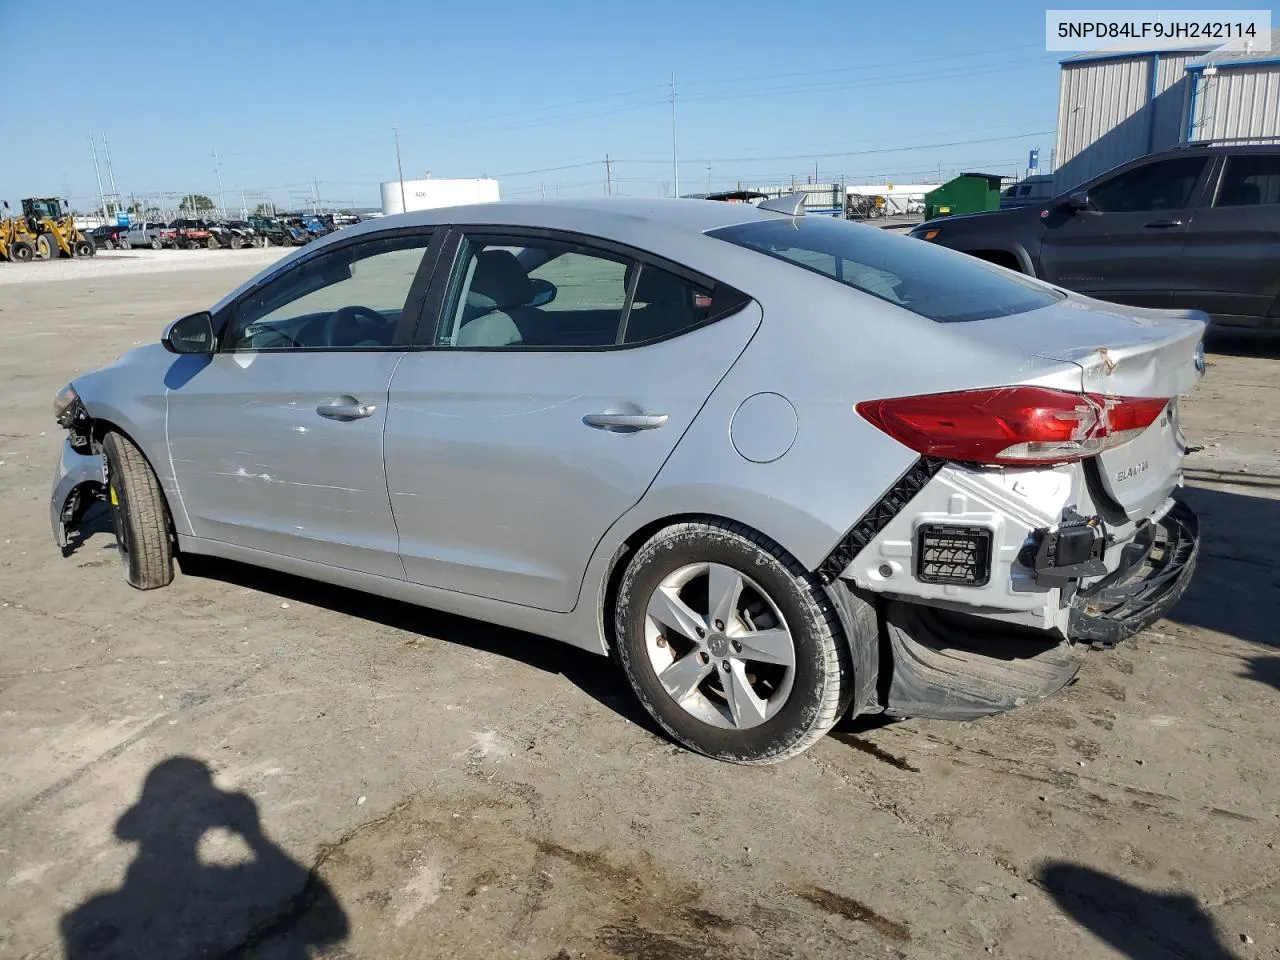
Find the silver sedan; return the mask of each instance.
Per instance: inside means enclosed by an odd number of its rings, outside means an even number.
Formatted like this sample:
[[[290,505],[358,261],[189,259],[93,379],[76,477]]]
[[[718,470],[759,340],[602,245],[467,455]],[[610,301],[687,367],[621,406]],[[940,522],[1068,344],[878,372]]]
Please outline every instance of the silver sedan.
[[[755,206],[697,201],[574,201],[465,207],[377,219],[298,250],[204,311],[174,321],[160,339],[68,384],[54,404],[67,435],[50,506],[56,542],[74,550],[84,509],[98,498],[109,502],[125,578],[141,590],[168,585],[181,554],[212,554],[490,621],[615,656],[645,708],[675,740],[713,757],[741,762],[773,762],[805,750],[846,713],[971,718],[1054,692],[1074,675],[1084,648],[1120,642],[1160,615],[1181,596],[1196,562],[1196,518],[1175,499],[1184,451],[1176,402],[1202,375],[1204,316],[1106,305],[914,239],[815,216],[786,199]]]

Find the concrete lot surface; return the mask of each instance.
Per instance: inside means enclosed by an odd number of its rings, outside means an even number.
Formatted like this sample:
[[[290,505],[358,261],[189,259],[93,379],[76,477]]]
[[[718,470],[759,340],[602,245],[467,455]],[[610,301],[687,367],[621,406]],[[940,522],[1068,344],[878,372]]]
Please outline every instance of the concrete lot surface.
[[[1187,435],[1206,448],[1189,460],[1189,498],[1203,520],[1202,566],[1184,603],[1131,646],[1090,654],[1076,682],[1052,700],[974,723],[855,721],[790,763],[756,770],[702,760],[657,736],[606,661],[534,637],[230,564],[188,563],[170,588],[142,594],[122,582],[109,533],[99,533],[65,560],[50,542],[49,476],[62,436],[49,411],[56,387],[159,333],[166,320],[207,305],[262,265],[267,251],[222,252],[202,269],[13,282],[14,275],[56,265],[0,266],[0,379],[6,403],[0,432],[0,957],[477,958],[716,960],[735,958],[1257,958],[1280,956],[1280,574],[1280,347],[1228,338],[1210,358],[1208,377],[1183,409]]]

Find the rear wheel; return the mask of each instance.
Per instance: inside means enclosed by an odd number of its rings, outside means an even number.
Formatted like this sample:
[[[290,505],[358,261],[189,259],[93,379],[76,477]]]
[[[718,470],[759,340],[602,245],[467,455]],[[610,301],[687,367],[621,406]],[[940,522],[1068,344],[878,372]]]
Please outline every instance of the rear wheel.
[[[159,237],[153,237],[150,241],[150,245],[153,250],[158,250],[162,249],[163,244]]]
[[[616,605],[616,638],[620,661],[640,702],[667,733],[689,748],[715,758],[740,763],[774,763],[804,751],[826,733],[848,706],[854,689],[849,650],[830,599],[794,558],[763,536],[739,524],[712,520],[677,524],[658,533],[639,550],[622,575]]]
[[[112,432],[104,437],[102,445],[108,495],[118,551],[126,581],[137,589],[152,589],[168,585],[173,580],[173,549],[169,534],[169,518],[164,496],[154,472],[138,448],[124,435]]]
[[[37,237],[35,251],[37,259],[44,260],[51,260],[57,258],[60,254],[60,249],[58,244],[51,234],[42,234]]]
[[[222,245],[216,236],[210,235],[206,242],[207,249],[217,249]]]
[[[93,257],[96,253],[97,248],[93,241],[87,237],[74,242],[72,248],[75,257]]]
[[[29,262],[33,257],[34,252],[32,247],[29,243],[22,241],[17,241],[9,246],[9,259],[14,262]]]

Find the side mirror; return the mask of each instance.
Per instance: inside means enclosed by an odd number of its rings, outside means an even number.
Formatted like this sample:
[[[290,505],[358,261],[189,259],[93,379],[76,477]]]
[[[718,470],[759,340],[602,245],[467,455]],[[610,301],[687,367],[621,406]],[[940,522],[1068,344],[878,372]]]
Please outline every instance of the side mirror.
[[[526,306],[533,307],[540,307],[551,303],[556,297],[558,292],[556,287],[547,280],[540,278],[530,278],[530,283],[532,294]]]
[[[1066,208],[1072,211],[1084,211],[1093,209],[1087,190],[1078,190],[1069,194],[1064,204]]]
[[[172,322],[165,331],[161,341],[166,349],[175,354],[212,354],[214,350],[214,337],[212,316],[207,310],[180,318]]]

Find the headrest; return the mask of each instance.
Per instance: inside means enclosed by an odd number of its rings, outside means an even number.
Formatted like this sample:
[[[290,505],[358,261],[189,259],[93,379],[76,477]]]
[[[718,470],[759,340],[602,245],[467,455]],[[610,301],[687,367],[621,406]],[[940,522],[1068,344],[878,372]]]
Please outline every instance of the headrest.
[[[529,276],[514,254],[508,250],[487,250],[478,255],[476,268],[472,279],[469,295],[478,295],[492,301],[499,310],[525,305],[532,299],[533,293]]]

